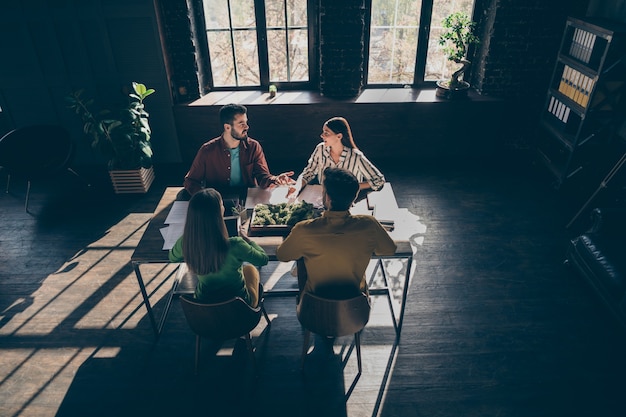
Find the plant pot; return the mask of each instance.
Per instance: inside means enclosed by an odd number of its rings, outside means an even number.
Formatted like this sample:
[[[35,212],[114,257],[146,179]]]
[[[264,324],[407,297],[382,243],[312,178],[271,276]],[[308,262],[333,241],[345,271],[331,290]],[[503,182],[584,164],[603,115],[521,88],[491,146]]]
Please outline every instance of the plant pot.
[[[116,194],[135,193],[146,193],[150,187],[154,179],[154,174],[153,167],[148,168],[141,168],[134,170],[110,170],[109,172],[113,187]]]
[[[439,97],[449,99],[455,99],[466,98],[468,90],[470,86],[469,82],[462,81],[457,85],[453,88],[450,88],[449,81],[437,81],[436,97]]]

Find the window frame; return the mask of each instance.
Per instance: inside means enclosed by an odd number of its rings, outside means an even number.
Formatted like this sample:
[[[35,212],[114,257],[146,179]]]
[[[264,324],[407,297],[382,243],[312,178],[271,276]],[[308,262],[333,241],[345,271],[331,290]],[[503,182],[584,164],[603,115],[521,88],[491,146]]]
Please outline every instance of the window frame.
[[[319,76],[316,45],[317,45],[319,23],[317,2],[307,0],[308,70],[309,77],[308,81],[282,82],[270,82],[270,74],[267,38],[267,24],[265,12],[265,0],[253,0],[256,23],[257,47],[259,66],[259,85],[251,86],[215,86],[212,73],[212,67],[210,53],[210,46],[207,39],[207,30],[204,15],[204,8],[201,0],[198,0],[195,23],[195,35],[199,56],[197,60],[199,74],[204,79],[203,90],[208,91],[234,91],[257,90],[266,91],[271,84],[282,90],[312,90],[317,88]]]
[[[365,43],[364,64],[363,62],[364,72],[365,88],[371,89],[378,88],[402,88],[407,85],[415,89],[436,87],[436,81],[425,81],[426,64],[428,52],[428,48],[434,0],[422,0],[420,14],[421,18],[419,23],[416,57],[412,84],[384,83],[369,84],[369,66],[370,44],[372,5],[372,0],[365,0],[365,6],[369,13],[366,13],[364,36]],[[474,0],[473,5],[472,18],[476,10],[476,3],[480,0]],[[474,49],[471,44],[468,52],[468,56],[472,55]],[[471,68],[466,73],[469,77]]]

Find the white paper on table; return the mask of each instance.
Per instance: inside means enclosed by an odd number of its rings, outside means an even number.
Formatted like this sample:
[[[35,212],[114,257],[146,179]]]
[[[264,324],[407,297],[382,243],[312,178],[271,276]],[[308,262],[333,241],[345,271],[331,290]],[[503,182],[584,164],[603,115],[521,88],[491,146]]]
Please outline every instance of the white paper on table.
[[[175,201],[172,206],[168,215],[164,222],[166,224],[186,223],[185,222],[189,201]]]
[[[184,228],[184,223],[173,223],[165,227],[160,229],[161,234],[164,239],[163,250],[170,250],[174,245],[178,239],[182,236]]]
[[[292,202],[295,200],[295,196],[288,198],[287,196],[290,186],[275,186],[277,187],[262,189],[264,188],[249,188],[247,194],[245,205],[245,208],[253,208],[258,204],[277,204],[285,202]]]
[[[360,214],[368,215],[372,215],[372,210],[368,207],[366,199],[363,199],[353,205],[349,210],[352,215],[362,215]]]
[[[318,184],[312,185],[306,185],[302,190],[296,199],[300,202],[305,201],[310,204],[317,208],[323,207],[323,201],[322,186]]]

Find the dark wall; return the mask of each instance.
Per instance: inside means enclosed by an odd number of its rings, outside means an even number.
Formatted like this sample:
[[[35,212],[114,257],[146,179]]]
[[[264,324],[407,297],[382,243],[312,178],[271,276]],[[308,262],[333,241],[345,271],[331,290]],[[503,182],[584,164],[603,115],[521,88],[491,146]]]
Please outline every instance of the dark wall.
[[[105,108],[112,107],[125,97],[122,90],[134,81],[141,82],[157,91],[145,101],[153,130],[153,144],[156,161],[180,160],[172,110],[172,101],[166,73],[157,22],[152,0],[90,0],[66,2],[54,1],[3,0],[0,5],[0,106],[3,110],[0,120],[0,128],[9,129],[39,123],[58,123],[69,128],[78,147],[77,163],[105,164],[104,160],[93,153],[82,131],[81,121],[66,107],[65,98],[72,91],[85,88],[85,96],[93,97]]]
[[[587,15],[591,16],[600,17],[617,20],[626,23],[626,0],[590,0],[587,12]]]
[[[505,106],[501,100],[472,95],[468,101],[420,101],[392,103],[357,103],[353,101],[324,99],[310,104],[284,104],[260,105],[244,103],[248,109],[250,136],[260,141],[263,145],[271,169],[278,166],[297,171],[302,169],[316,144],[320,142],[320,135],[323,123],[331,117],[341,115],[349,121],[357,145],[376,165],[405,164],[418,168],[419,163],[472,161],[497,158],[502,149],[499,137],[508,129]],[[189,166],[201,144],[221,133],[222,127],[219,123],[219,105],[177,105],[174,110],[181,140],[181,155],[185,164]]]

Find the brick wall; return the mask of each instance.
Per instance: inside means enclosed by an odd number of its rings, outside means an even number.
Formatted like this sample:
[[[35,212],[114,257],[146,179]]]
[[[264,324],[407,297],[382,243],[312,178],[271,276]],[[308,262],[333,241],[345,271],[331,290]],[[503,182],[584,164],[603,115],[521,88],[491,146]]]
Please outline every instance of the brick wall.
[[[588,0],[556,0],[552,1],[536,0],[477,0],[477,10],[482,10],[474,16],[479,23],[478,32],[481,37],[481,45],[476,51],[473,61],[472,85],[480,93],[504,98],[538,100],[544,97],[560,43],[567,15],[584,15]]]
[[[365,48],[364,41],[365,19],[364,1],[355,1],[345,2],[334,0],[320,0],[320,90],[323,95],[335,98],[348,98],[358,96],[364,84],[364,64]]]
[[[163,41],[165,45],[168,76],[171,85],[174,102],[187,102],[200,97],[199,80],[196,59],[196,49],[192,39],[191,22],[197,15],[190,11],[186,0],[163,0],[159,2],[160,23]]]

